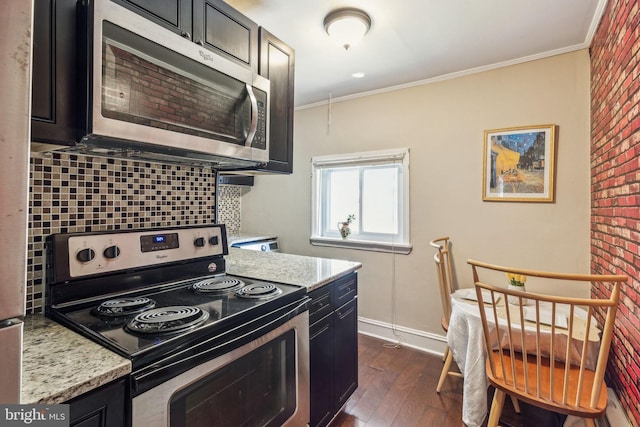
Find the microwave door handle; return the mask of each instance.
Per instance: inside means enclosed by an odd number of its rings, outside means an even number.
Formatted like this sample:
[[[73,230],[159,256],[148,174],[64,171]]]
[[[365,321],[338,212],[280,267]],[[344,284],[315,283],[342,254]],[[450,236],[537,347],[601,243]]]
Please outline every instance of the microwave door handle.
[[[254,93],[251,85],[247,84],[246,85],[247,92],[251,103],[251,121],[247,138],[246,139],[245,146],[250,147],[256,134],[258,117],[258,109],[257,100]]]

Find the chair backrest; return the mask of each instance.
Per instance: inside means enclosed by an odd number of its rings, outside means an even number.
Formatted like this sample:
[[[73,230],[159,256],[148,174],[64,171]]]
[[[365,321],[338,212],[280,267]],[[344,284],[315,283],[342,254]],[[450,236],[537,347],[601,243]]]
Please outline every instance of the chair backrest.
[[[496,266],[468,259],[471,265],[485,341],[488,350],[487,371],[490,382],[504,391],[534,405],[553,411],[585,417],[593,417],[603,413],[606,408],[607,396],[604,378],[618,303],[621,283],[627,281],[627,276],[555,273]],[[607,288],[609,298],[574,298],[546,295],[515,290],[507,287],[507,277],[498,285],[485,283],[478,278],[481,269],[540,278],[536,281],[549,280],[555,287],[600,283]],[[484,271],[482,277],[491,276],[497,282],[495,273]]]
[[[437,271],[439,287],[444,318],[447,325],[451,314],[451,307],[450,296],[455,290],[453,279],[450,252],[450,241],[449,237],[441,237],[430,241],[430,245],[437,249],[437,251],[434,255],[434,259]]]

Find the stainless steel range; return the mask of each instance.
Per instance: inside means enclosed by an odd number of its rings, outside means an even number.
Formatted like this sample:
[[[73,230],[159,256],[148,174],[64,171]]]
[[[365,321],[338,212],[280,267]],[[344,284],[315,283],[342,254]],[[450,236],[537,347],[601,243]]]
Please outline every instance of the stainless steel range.
[[[131,426],[302,426],[309,422],[308,322],[308,298],[304,287],[262,281],[226,274],[224,255],[228,254],[225,225],[208,225],[146,230],[121,230],[109,232],[58,234],[47,237],[47,266],[46,315],[131,360],[132,371],[129,380]]]

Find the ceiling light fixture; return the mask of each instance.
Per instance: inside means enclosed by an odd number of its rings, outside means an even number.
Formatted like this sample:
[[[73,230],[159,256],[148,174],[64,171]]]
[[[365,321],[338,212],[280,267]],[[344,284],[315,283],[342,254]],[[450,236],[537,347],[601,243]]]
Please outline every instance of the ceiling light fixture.
[[[324,26],[327,34],[347,50],[353,45],[360,41],[369,30],[371,26],[371,20],[368,14],[360,9],[350,8],[341,8],[330,12],[324,19]]]

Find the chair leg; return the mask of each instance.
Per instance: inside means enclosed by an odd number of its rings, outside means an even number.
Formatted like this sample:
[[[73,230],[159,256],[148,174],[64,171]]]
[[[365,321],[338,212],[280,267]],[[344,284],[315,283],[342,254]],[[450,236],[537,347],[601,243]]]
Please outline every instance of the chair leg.
[[[521,414],[519,413],[521,412],[518,400],[513,396],[510,396],[514,409],[517,414]]]
[[[437,385],[436,392],[439,393],[447,376],[452,364],[453,358],[452,353],[453,352],[449,351],[445,360],[443,368]]]
[[[500,417],[504,403],[505,395],[504,391],[500,390],[496,388],[492,404],[488,422],[486,427],[497,427]]]
[[[442,357],[443,362],[446,361],[447,358],[450,351],[450,350],[448,346],[448,344],[445,349],[445,351],[443,355],[443,359]]]
[[[590,418],[585,418],[583,419],[584,421],[585,427],[595,427],[596,425],[594,419]]]

